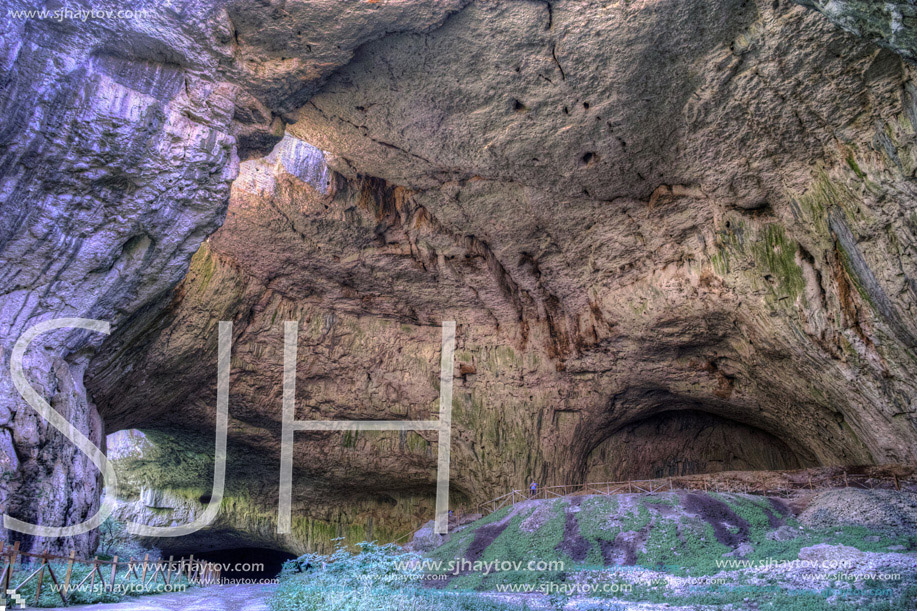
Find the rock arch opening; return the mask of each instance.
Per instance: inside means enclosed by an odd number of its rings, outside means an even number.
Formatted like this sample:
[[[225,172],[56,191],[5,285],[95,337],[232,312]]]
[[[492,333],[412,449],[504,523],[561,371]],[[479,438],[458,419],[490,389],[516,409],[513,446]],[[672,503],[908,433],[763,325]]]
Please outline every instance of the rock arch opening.
[[[796,469],[815,465],[802,459],[780,438],[757,427],[695,409],[662,411],[630,422],[609,433],[587,455],[584,468],[585,482],[619,481],[731,471]]]

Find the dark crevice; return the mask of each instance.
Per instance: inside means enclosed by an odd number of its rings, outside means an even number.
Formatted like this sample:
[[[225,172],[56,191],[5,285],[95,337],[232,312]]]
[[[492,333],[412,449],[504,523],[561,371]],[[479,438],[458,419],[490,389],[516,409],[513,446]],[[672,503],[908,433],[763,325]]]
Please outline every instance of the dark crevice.
[[[553,43],[551,47],[551,52],[552,58],[559,70],[562,78],[562,80],[566,81],[566,75],[564,70],[557,57],[556,52],[556,43]]]

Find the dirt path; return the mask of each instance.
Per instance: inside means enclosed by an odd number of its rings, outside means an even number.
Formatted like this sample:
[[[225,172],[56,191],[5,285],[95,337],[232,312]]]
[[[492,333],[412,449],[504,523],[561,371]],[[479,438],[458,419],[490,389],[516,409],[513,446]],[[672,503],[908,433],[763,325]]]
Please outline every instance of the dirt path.
[[[72,611],[76,610],[95,611],[269,611],[267,601],[276,585],[241,585],[211,586],[203,588],[196,588],[180,593],[153,595],[127,599],[118,603],[72,606],[55,608],[47,611]]]

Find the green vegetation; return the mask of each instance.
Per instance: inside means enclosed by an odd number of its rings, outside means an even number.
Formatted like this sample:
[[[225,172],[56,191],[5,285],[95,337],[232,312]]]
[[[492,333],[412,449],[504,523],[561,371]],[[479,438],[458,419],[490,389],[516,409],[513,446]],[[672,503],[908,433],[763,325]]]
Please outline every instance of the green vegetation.
[[[795,198],[807,226],[811,228],[815,234],[832,242],[831,233],[828,228],[828,211],[835,207],[841,210],[850,222],[854,222],[857,211],[862,209],[859,205],[860,199],[847,185],[830,178],[826,173],[822,172],[804,193]]]
[[[866,174],[861,169],[857,163],[852,153],[849,153],[846,159],[847,164],[854,172],[858,178],[862,179],[866,178]]]
[[[715,563],[733,549],[718,541],[711,523],[684,511],[675,494],[655,495],[592,496],[584,499],[574,514],[577,527],[575,535],[586,541],[585,560],[574,561],[566,550],[565,539],[565,509],[569,503],[568,499],[541,502],[522,508],[504,509],[453,535],[449,542],[430,553],[433,558],[444,561],[464,555],[483,527],[508,519],[505,529],[487,545],[477,560],[488,561],[495,559],[515,561],[536,559],[547,562],[562,562],[566,569],[583,570],[592,569],[604,565],[603,548],[615,548],[626,558],[629,549],[635,565],[652,569],[664,569],[671,574],[682,575],[714,574],[722,569]],[[773,530],[769,525],[774,510],[766,505],[766,500],[744,495],[709,495],[721,501],[740,518],[748,522],[749,542],[756,551],[748,559],[754,560],[772,557],[795,558],[801,547],[814,544],[811,538],[801,537],[788,541],[771,541],[766,536]],[[495,574],[475,583],[475,587],[489,588],[496,584],[535,579],[529,571],[523,575]],[[462,588],[471,586],[471,577],[452,580],[449,587]],[[526,522],[540,524],[534,532],[527,532],[519,527]],[[798,529],[798,523],[788,518],[787,525]],[[633,546],[622,542],[633,538]],[[676,514],[664,518],[663,512]],[[819,537],[819,543],[824,537],[833,538],[826,534]]]
[[[330,555],[307,554],[285,564],[280,576],[280,584],[270,601],[271,610],[276,611],[508,611],[515,608],[489,600],[478,594],[446,592],[423,586],[422,556],[393,545],[382,546],[363,541],[360,553],[352,554],[341,546]]]
[[[342,446],[346,448],[355,448],[357,440],[359,435],[359,431],[344,431],[342,438]]]
[[[128,569],[119,567],[115,579],[115,588],[111,592],[107,586],[111,583],[111,565],[102,565],[100,568],[105,584],[97,573],[95,581],[91,577],[79,588],[75,587],[91,573],[91,564],[75,563],[72,569],[68,599],[68,605],[118,602],[129,596],[138,596],[180,591],[196,586],[183,577],[172,576],[168,587],[159,579],[145,587],[140,587],[140,580],[133,576],[128,580]],[[59,607],[63,604],[52,580],[46,570],[44,574],[40,599],[36,602],[37,579],[35,577],[18,590],[18,594],[24,597],[31,607]],[[14,572],[10,584],[19,584],[38,568],[38,564],[30,565],[21,565]],[[58,580],[63,580],[68,569],[65,561],[53,561],[48,563]],[[151,569],[148,578],[153,574]]]
[[[778,224],[771,224],[766,226],[758,241],[753,247],[756,261],[773,276],[782,290],[790,297],[794,297],[804,290],[805,284],[801,269],[795,259],[797,248],[797,244],[786,237],[783,226]]]
[[[564,532],[564,503],[555,503],[544,508],[543,515],[532,515],[540,509],[533,509],[517,512],[509,518],[505,529],[484,549],[482,554],[473,560],[486,563],[497,561],[542,559],[549,560],[570,560],[566,555],[557,551],[557,547],[562,543]],[[497,584],[535,584],[542,580],[560,576],[560,572],[519,570],[521,571],[501,571],[484,576],[479,572],[458,576],[450,581],[449,588],[458,590],[476,588],[492,589]],[[539,525],[533,532],[520,531],[520,527],[529,517]],[[466,538],[471,544],[478,534],[477,529],[463,537],[458,532],[456,538]],[[455,559],[434,552],[433,557],[445,561]]]
[[[141,454],[136,454],[113,461],[119,481],[119,496],[126,501],[139,497],[141,489],[146,487],[161,495],[166,507],[146,509],[167,519],[173,508],[196,508],[209,498],[213,467],[213,437],[189,432],[171,432],[167,434],[154,429],[142,431],[150,445]],[[358,542],[371,538],[382,541],[393,541],[414,530],[432,514],[432,499],[426,495],[392,493],[395,505],[380,508],[377,499],[368,496],[353,503],[346,519],[293,511],[292,535],[308,549],[328,553],[334,549],[333,538],[344,537],[352,550]],[[244,482],[256,480],[264,476],[248,458],[249,449],[242,445],[229,443],[226,467],[239,478],[228,481],[216,526],[231,525],[236,528],[246,525],[255,531],[276,524],[276,507],[264,503]],[[342,447],[349,449],[373,443],[386,443],[389,452],[399,444],[399,432],[342,432],[340,436]],[[430,452],[430,444],[415,433],[408,433],[404,439],[405,446],[419,452]],[[461,495],[457,495],[456,502],[461,502]]]
[[[461,610],[518,608],[528,600],[521,592],[535,593],[560,609],[575,596],[582,597],[580,608],[627,608],[627,602],[667,603],[673,606],[745,609],[805,611],[820,609],[902,611],[917,608],[917,572],[897,570],[900,580],[825,578],[807,582],[789,563],[798,561],[802,548],[819,544],[844,545],[864,551],[886,552],[892,545],[917,550],[917,536],[845,525],[826,529],[804,528],[775,501],[750,494],[667,493],[577,497],[518,503],[454,531],[445,543],[424,556],[392,546],[360,543],[361,552],[354,555],[341,546],[329,556],[310,554],[285,564],[280,587],[271,603],[273,611],[395,609]],[[498,592],[516,592],[497,599]],[[558,592],[557,586],[575,589]],[[583,586],[599,586],[584,592]]]
[[[764,586],[739,583],[699,588],[689,594],[679,594],[663,586],[637,586],[621,597],[628,600],[655,603],[666,603],[673,606],[705,605],[715,609],[740,609],[749,608],[749,601],[754,601],[754,609],[761,611],[823,611],[827,609],[834,611],[913,611],[917,602],[917,586],[908,586],[900,591],[889,590],[887,584],[848,591],[833,588],[819,589],[792,589],[776,584]],[[911,583],[917,575],[911,575]]]
[[[97,557],[104,560],[109,560],[116,556],[122,559],[131,558],[141,558],[150,551],[139,544],[128,532],[125,524],[110,516],[99,526],[99,545],[97,551]],[[158,556],[159,552],[155,551],[153,555]]]
[[[850,526],[821,529],[804,528],[765,498],[751,495],[698,493],[695,497],[707,499],[703,509],[685,506],[685,499],[675,493],[651,495],[590,496],[571,508],[571,499],[532,502],[504,509],[453,534],[448,542],[430,553],[431,558],[445,562],[458,557],[482,562],[543,560],[550,568],[540,571],[467,572],[449,580],[446,589],[458,591],[496,591],[506,584],[574,583],[578,581],[633,584],[631,590],[614,589],[614,599],[688,605],[737,605],[741,608],[750,596],[763,609],[824,609],[828,596],[840,604],[829,608],[910,609],[896,601],[912,590],[901,588],[917,581],[917,575],[905,575],[900,583],[858,583],[856,589],[841,591],[818,586],[788,588],[779,582],[779,572],[758,579],[735,573],[723,584],[712,583],[674,589],[668,584],[628,579],[644,569],[685,579],[719,575],[737,569],[723,562],[738,561],[753,566],[796,561],[802,548],[819,544],[846,545],[865,551],[885,552],[894,544],[917,550],[917,536]],[[568,551],[578,538],[587,546],[583,559],[574,562]],[[612,564],[626,565],[609,574],[607,567]],[[737,537],[731,546],[721,541],[731,535]],[[735,553],[737,541],[742,540],[743,554]],[[574,515],[577,528],[571,530],[568,518]],[[493,537],[496,525],[505,526]],[[779,527],[782,537],[773,536]]]
[[[205,241],[191,259],[190,271],[198,276],[195,279],[198,293],[203,293],[207,288],[216,270],[216,263],[206,242]]]
[[[756,230],[747,226],[741,219],[731,218],[726,227],[717,233],[717,251],[711,255],[711,263],[716,274],[726,276],[731,273],[743,271],[759,283],[762,277],[768,277],[769,282],[763,285],[770,288],[777,298],[789,297],[794,298],[804,292],[805,283],[800,266],[796,263],[797,242],[788,236],[783,225],[776,223],[767,224],[762,228]]]

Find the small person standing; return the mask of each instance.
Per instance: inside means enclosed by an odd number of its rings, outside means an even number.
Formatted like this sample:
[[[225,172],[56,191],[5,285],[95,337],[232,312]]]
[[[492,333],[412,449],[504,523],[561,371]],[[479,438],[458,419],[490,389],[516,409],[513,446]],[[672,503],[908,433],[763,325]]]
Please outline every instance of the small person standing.
[[[534,498],[537,492],[537,483],[533,480],[530,485],[530,496]]]

